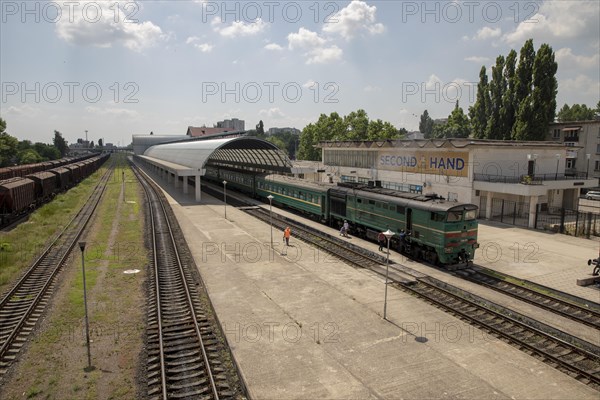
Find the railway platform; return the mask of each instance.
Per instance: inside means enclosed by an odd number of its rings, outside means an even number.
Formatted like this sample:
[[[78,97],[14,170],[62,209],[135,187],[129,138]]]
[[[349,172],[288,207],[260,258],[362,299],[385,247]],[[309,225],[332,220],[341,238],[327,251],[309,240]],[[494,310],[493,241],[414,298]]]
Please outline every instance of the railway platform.
[[[197,204],[191,195],[184,195],[158,178],[157,183],[164,188],[202,276],[232,351],[252,398],[277,399],[322,398],[455,398],[475,399],[533,398],[556,399],[598,399],[598,392],[505,343],[408,294],[390,287],[387,300],[387,321],[382,318],[384,299],[384,278],[370,271],[351,267],[314,249],[297,239],[292,231],[291,246],[284,251],[282,232],[273,230],[273,249],[271,243],[270,226],[205,194],[202,204]],[[349,238],[353,243],[377,251],[376,244]],[[337,231],[311,221],[303,220],[336,236]],[[389,259],[400,262],[396,253],[392,253]],[[275,207],[272,212],[285,213]]]

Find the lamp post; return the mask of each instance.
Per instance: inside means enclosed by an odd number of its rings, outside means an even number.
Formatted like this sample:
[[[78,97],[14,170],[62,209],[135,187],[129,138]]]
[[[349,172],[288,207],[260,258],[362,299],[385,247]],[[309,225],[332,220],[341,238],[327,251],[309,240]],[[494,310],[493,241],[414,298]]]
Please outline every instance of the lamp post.
[[[88,311],[87,304],[86,283],[85,272],[84,253],[86,242],[83,241],[78,243],[81,251],[82,257],[82,262],[83,284],[84,305],[85,311],[85,317],[86,339],[88,366],[83,370],[90,371],[94,369],[91,365],[91,360],[90,345],[89,332]]]
[[[274,197],[272,195],[268,195],[267,197],[269,201],[270,207],[270,226],[271,244],[271,248],[273,248],[273,234],[272,215],[272,201]]]
[[[555,180],[558,180],[559,160],[560,162],[560,154],[556,154],[557,163],[556,166],[556,171]]]
[[[386,232],[383,232],[383,233],[387,240],[387,250],[386,267],[386,271],[385,290],[384,305],[383,318],[386,319],[387,305],[387,289],[388,285],[389,265],[389,256],[390,242],[391,238],[395,233],[393,232],[388,228]]]
[[[587,163],[586,174],[586,179],[588,179],[589,175],[589,166],[591,155],[592,154],[586,154]]]
[[[227,219],[226,210],[226,186],[227,182],[225,179],[223,182],[224,200],[224,211],[225,219]]]

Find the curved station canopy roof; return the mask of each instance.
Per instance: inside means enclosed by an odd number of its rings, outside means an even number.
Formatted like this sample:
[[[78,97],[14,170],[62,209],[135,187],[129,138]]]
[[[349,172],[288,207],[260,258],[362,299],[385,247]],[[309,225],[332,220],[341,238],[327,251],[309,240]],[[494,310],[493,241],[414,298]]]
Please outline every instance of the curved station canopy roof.
[[[269,142],[260,139],[248,137],[236,137],[207,140],[186,141],[152,146],[141,157],[150,162],[166,168],[181,176],[188,175],[203,175],[207,166],[214,166],[245,169],[263,172],[291,172],[292,163],[285,153]]]

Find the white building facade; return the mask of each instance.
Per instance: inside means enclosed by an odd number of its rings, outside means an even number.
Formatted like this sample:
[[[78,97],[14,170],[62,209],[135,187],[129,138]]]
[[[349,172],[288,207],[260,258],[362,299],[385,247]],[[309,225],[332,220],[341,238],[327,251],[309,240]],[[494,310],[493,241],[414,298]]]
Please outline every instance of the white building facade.
[[[505,207],[515,207],[515,214],[527,220],[526,225],[532,227],[536,211],[546,210],[550,207],[576,208],[580,189],[596,186],[597,180],[585,178],[585,174],[565,175],[565,165],[568,148],[561,142],[524,142],[458,139],[435,139],[431,140],[394,140],[380,141],[321,142],[323,164],[318,175],[320,180],[334,182],[354,182],[404,191],[427,194],[436,194],[452,201],[471,203],[480,206],[480,217],[491,219],[495,213],[504,212]]]

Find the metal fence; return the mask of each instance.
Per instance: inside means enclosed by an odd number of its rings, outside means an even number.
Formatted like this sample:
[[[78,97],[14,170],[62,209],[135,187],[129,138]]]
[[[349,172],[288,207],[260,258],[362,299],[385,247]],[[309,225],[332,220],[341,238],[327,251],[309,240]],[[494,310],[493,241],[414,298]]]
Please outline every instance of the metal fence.
[[[571,209],[552,207],[548,207],[544,204],[538,204],[536,208],[534,219],[534,229],[549,231],[587,238],[593,236],[600,236],[600,214],[592,212],[584,212]],[[517,226],[528,227],[529,217],[529,203],[498,199],[492,199],[491,220]],[[480,196],[479,219],[485,219],[487,211],[487,196]]]

